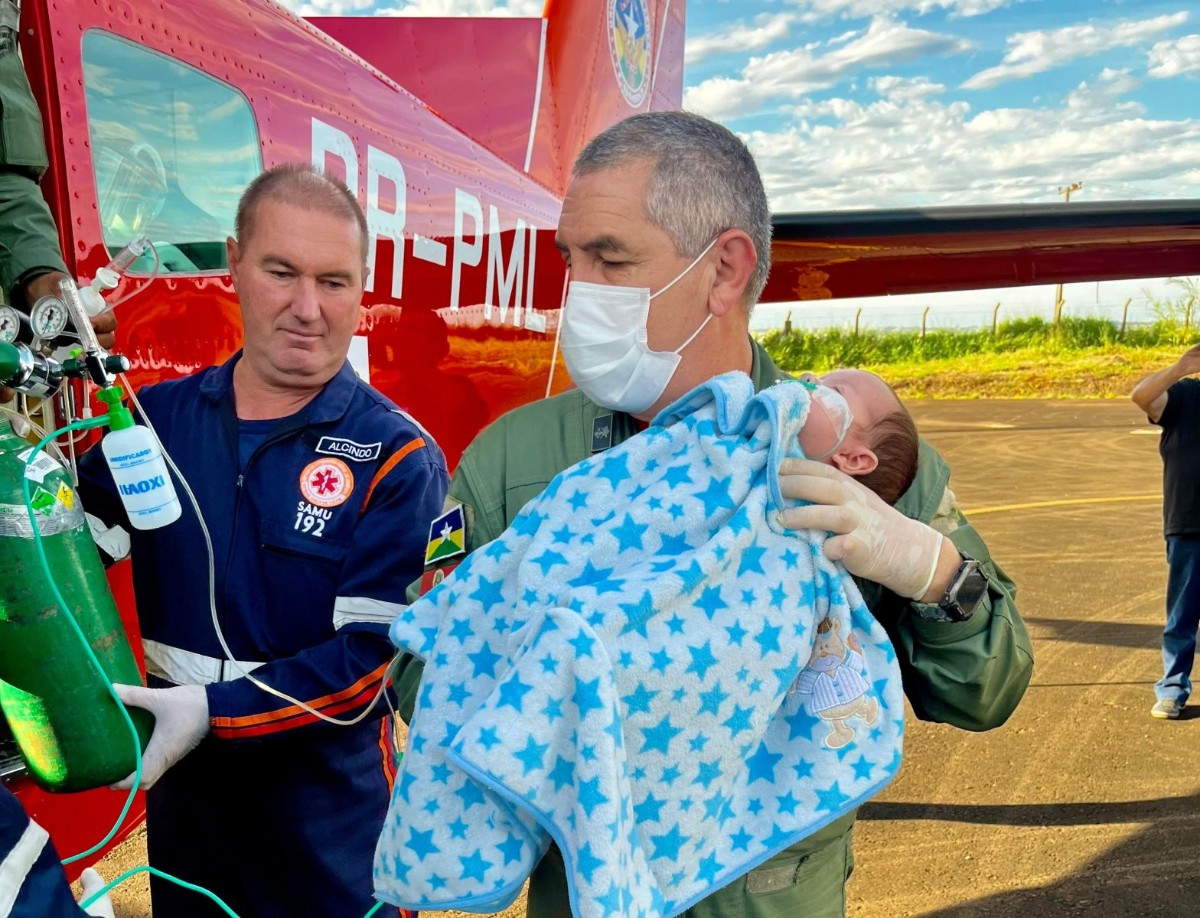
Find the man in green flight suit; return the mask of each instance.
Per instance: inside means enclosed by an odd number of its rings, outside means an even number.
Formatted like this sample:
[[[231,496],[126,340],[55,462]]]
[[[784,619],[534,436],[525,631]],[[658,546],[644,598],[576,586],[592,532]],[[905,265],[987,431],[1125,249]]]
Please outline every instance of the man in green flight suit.
[[[19,308],[26,308],[42,296],[56,294],[60,280],[67,276],[52,215],[37,183],[48,166],[41,118],[17,49],[20,9],[15,0],[0,0],[0,289],[5,297]],[[116,322],[110,311],[93,319],[102,346],[111,349]],[[12,391],[0,387],[0,404],[11,399]]]
[[[749,315],[769,273],[771,219],[762,182],[749,150],[731,131],[682,111],[635,115],[601,133],[579,154],[555,238],[572,276],[561,329],[563,356],[578,389],[514,410],[487,427],[466,450],[451,483],[448,511],[465,522],[465,553],[498,538],[524,506],[562,470],[637,433],[658,411],[698,385],[725,371],[747,372],[759,390],[785,377],[748,333]],[[783,493],[812,503],[784,513],[785,526],[829,530],[824,552],[854,575],[872,612],[887,629],[899,655],[906,693],[918,717],[976,731],[1000,726],[1017,706],[1032,673],[1030,638],[1014,604],[1015,586],[991,560],[986,546],[955,505],[946,464],[932,447],[922,441],[916,478],[893,509],[853,479],[827,464],[793,460],[780,471]],[[683,913],[690,918],[821,918],[845,915],[845,883],[852,870],[852,812],[784,851]],[[527,915],[531,918],[560,918],[570,911],[564,864],[557,848],[552,847],[530,878]],[[421,666],[409,658],[396,686],[410,713]],[[462,555],[430,564],[422,583],[435,579]],[[852,422],[865,429],[879,414]]]

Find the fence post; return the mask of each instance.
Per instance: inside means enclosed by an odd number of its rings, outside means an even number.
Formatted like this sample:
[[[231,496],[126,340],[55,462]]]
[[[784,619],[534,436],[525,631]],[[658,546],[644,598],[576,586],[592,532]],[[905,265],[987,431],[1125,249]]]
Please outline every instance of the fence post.
[[[786,315],[783,327],[783,332],[784,336],[790,335],[792,330],[791,319],[791,310],[789,310]]]
[[[1127,318],[1130,305],[1132,301],[1132,298],[1128,298],[1125,303],[1123,309],[1123,313],[1119,335],[1119,338],[1123,339],[1125,335],[1127,326]]]
[[[924,340],[926,336],[927,324],[927,315],[931,308],[927,305],[923,311],[921,327],[921,339]]]
[[[1063,306],[1065,305],[1065,301],[1061,296],[1061,289],[1060,294],[1056,301],[1054,309],[1054,325],[1058,326],[1060,322]]]
[[[856,312],[855,321],[854,338],[859,336],[860,323],[860,319],[862,311],[862,307],[859,307]]]
[[[1001,306],[1001,302],[997,302],[996,306],[994,307],[992,321],[992,329],[991,333],[994,340],[997,334],[998,313]]]

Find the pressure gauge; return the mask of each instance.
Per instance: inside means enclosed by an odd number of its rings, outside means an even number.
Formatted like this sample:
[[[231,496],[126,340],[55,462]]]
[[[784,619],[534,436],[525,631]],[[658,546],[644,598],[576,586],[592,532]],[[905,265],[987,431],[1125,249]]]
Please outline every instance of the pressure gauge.
[[[19,336],[21,325],[20,314],[12,307],[8,305],[0,305],[0,343],[13,344]]]
[[[49,295],[40,298],[34,303],[30,311],[30,324],[34,336],[40,339],[50,339],[58,336],[65,330],[68,320],[68,310],[62,300],[55,296]]]

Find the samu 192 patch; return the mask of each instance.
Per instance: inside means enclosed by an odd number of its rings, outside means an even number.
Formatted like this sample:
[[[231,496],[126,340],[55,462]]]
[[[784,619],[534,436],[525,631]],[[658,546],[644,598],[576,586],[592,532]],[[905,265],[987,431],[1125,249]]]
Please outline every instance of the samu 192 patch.
[[[466,531],[463,505],[455,503],[442,514],[433,520],[430,525],[428,542],[425,554],[425,564],[429,565],[465,553],[466,549]]]
[[[354,477],[346,463],[339,459],[330,457],[316,460],[309,463],[301,473],[299,483],[301,492],[307,502],[317,507],[328,508],[339,506],[348,499],[354,489]]]

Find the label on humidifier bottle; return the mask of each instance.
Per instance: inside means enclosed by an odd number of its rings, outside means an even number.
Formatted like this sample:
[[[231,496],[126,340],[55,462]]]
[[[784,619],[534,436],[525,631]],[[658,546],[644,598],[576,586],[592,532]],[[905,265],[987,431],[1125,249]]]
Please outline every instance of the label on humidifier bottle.
[[[176,521],[181,515],[181,506],[158,445],[150,431],[141,426],[111,432],[103,439],[101,445],[118,491],[132,525],[139,529],[154,529]]]

